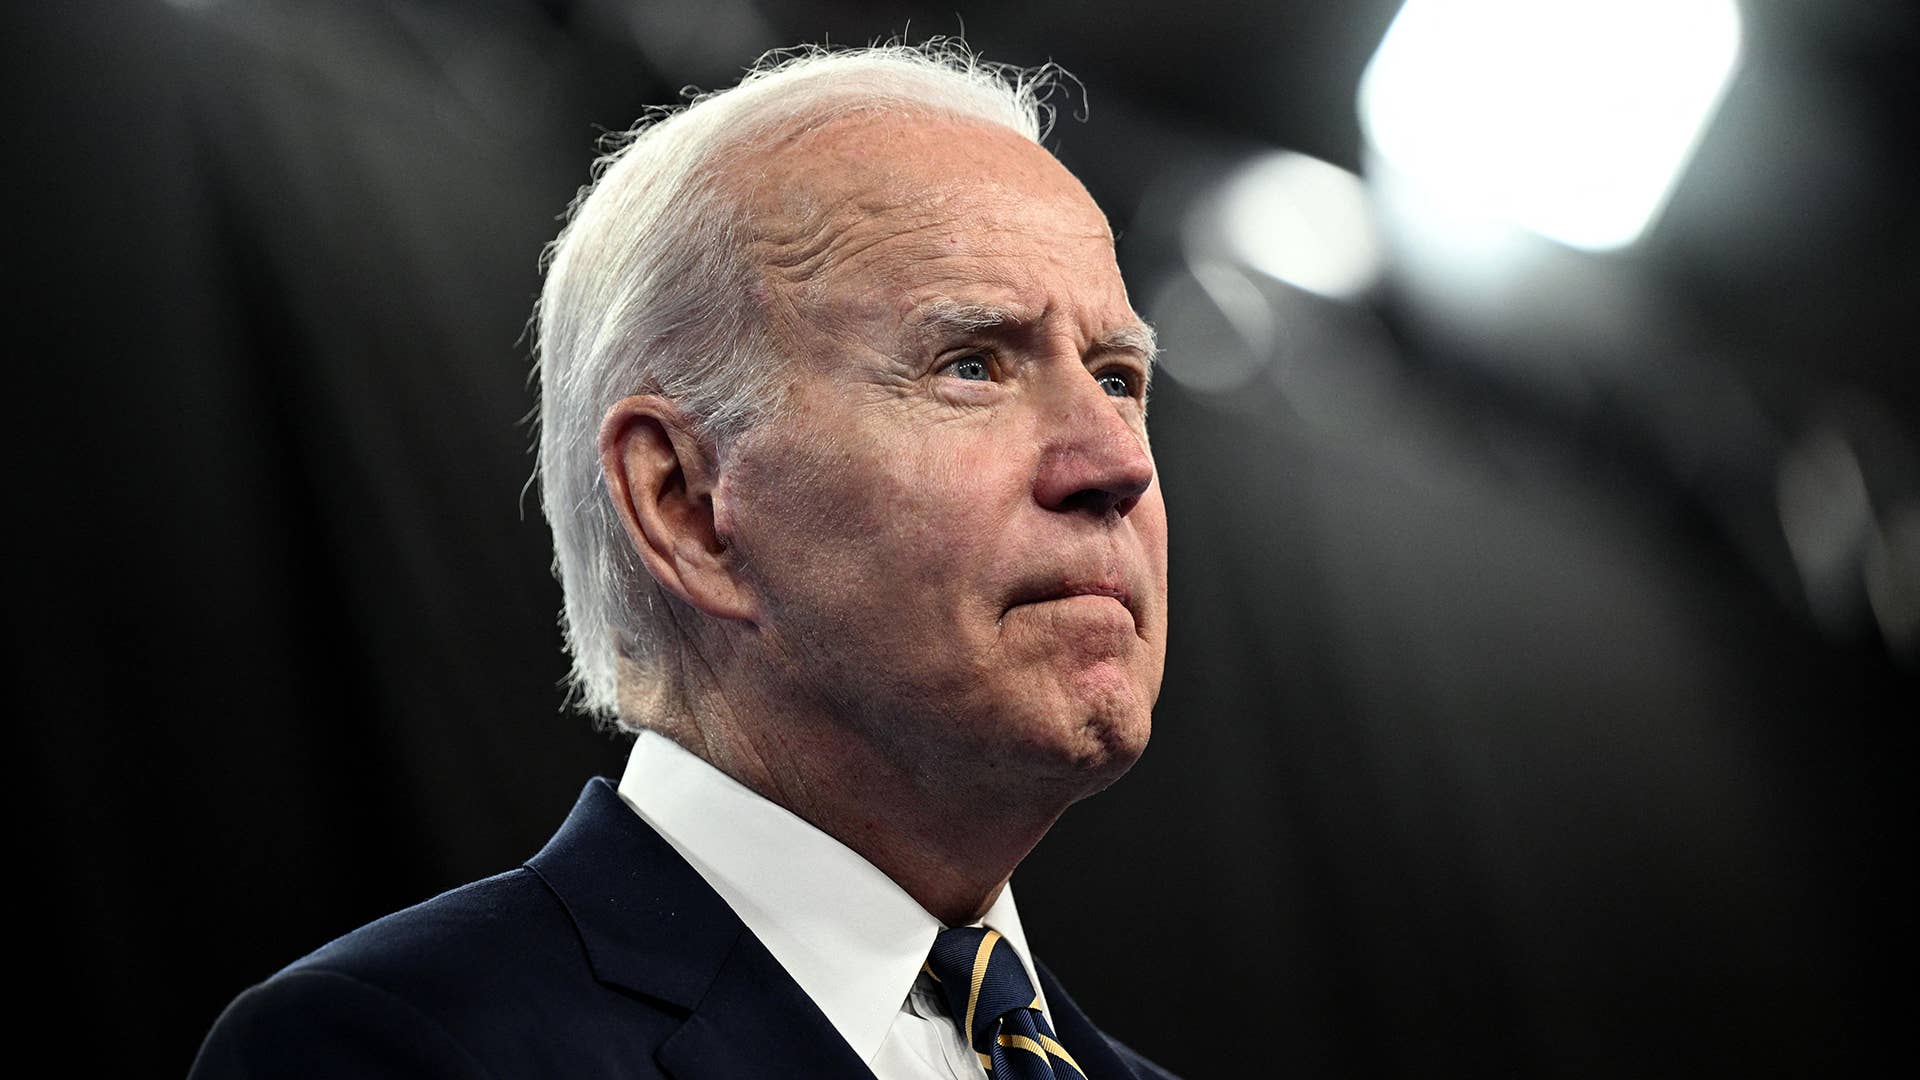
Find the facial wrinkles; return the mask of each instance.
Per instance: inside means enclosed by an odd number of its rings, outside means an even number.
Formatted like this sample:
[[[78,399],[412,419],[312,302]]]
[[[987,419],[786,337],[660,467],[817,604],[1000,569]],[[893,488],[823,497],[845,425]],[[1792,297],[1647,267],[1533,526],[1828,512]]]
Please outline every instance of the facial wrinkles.
[[[921,289],[988,287],[1032,292],[1038,279],[1059,274],[1059,255],[1034,249],[1028,231],[1018,226],[984,226],[969,219],[989,211],[895,206],[856,221],[832,221],[821,225],[822,235],[802,237],[779,248],[769,245],[766,281],[796,315],[804,311],[811,317],[851,316],[862,321],[889,320],[888,330],[898,330],[904,319],[903,295],[909,282]]]
[[[1028,144],[1009,148],[983,139],[935,180],[918,181],[868,165],[858,153],[828,154],[784,174],[779,192],[761,189],[754,255],[765,269],[767,309],[793,358],[835,374],[798,395],[800,428],[768,461],[785,475],[760,483],[762,522],[811,538],[806,549],[742,552],[770,559],[763,591],[775,608],[786,608],[778,583],[795,590],[791,607],[770,620],[783,630],[774,643],[797,680],[836,700],[837,711],[858,711],[869,703],[838,698],[833,687],[866,681],[892,685],[871,704],[920,700],[934,713],[984,694],[991,706],[995,673],[1007,674],[999,625],[1013,589],[1028,583],[1005,581],[1010,562],[1028,577],[1153,575],[1136,530],[1034,516],[1029,482],[974,482],[980,456],[1048,442],[1048,416],[1061,408],[955,409],[925,388],[935,342],[912,340],[907,321],[917,305],[942,297],[1030,313],[1008,355],[1086,384],[1049,381],[1047,397],[1081,394],[1069,408],[1114,408],[1097,394],[1083,365],[1099,337],[1136,321],[1113,263],[1110,234],[1082,190]],[[871,436],[856,447],[811,437],[811,417],[840,413]],[[922,597],[932,603],[897,610],[828,583],[888,581],[889,593]],[[939,655],[876,668],[870,655],[843,647],[845,642],[870,642]],[[1155,605],[1155,582],[1131,578],[1139,604]],[[913,615],[927,621],[926,634],[906,631],[900,620]],[[1043,393],[1040,382],[1009,387],[1015,393]]]
[[[1053,194],[1040,199],[970,176],[946,185],[902,185],[892,176],[858,189],[822,197],[791,190],[761,197],[771,203],[759,217],[753,243],[778,320],[849,329],[854,322],[901,321],[907,312],[892,300],[909,285],[991,286],[1024,292],[1042,292],[1041,282],[1073,281],[1102,260],[1111,265],[1111,238],[1096,210],[1089,222],[1084,208]],[[1085,252],[1064,251],[1036,242],[1039,235],[1071,247],[1087,244]],[[1069,229],[1062,222],[1083,218]]]
[[[862,127],[858,123],[811,132],[775,149],[782,167],[754,170],[745,162],[739,171],[756,175],[759,181],[741,193],[742,204],[753,207],[753,241],[765,266],[775,274],[797,280],[806,277],[862,233],[861,224],[895,218],[912,211],[924,225],[953,220],[952,197],[960,184],[914,179],[890,163],[861,152],[858,139],[850,147],[836,136]]]
[[[754,221],[755,233],[751,239],[752,255],[771,275],[796,281],[810,276],[827,257],[832,246],[843,231],[826,227],[828,221],[856,219],[877,209],[852,192],[823,202],[805,195],[791,198],[786,213],[758,215]]]
[[[1084,377],[1103,363],[1122,361],[1121,354],[1097,345],[1115,323],[1126,325],[1136,320],[1123,294],[1079,285],[1078,278],[1085,277],[1085,262],[1055,250],[1012,250],[1005,254],[925,253],[908,246],[893,253],[917,282],[913,289],[878,286],[861,298],[844,292],[807,308],[823,314],[813,324],[831,327],[842,346],[856,342],[883,364],[907,376],[926,376],[942,358],[976,349],[995,357],[997,369],[1009,379],[1038,367],[1061,365]],[[923,315],[925,309],[962,307],[1000,313],[999,318],[977,326],[963,326]],[[882,275],[889,281],[903,275]]]
[[[768,222],[755,238],[757,253],[769,276],[792,284],[803,284],[815,278],[824,268],[853,263],[865,249],[899,237],[954,224],[953,215],[927,212],[912,226],[890,232],[860,227],[882,217],[898,217],[901,209],[894,201],[873,193],[845,196],[817,213]]]
[[[903,562],[896,557],[902,552],[939,550],[957,526],[939,500],[925,494],[953,482],[938,473],[958,466],[923,459],[908,466],[890,454],[892,467],[877,467],[874,460],[859,462],[826,445],[788,444],[779,456],[786,472],[768,509],[787,526],[824,542],[805,553],[816,581],[858,581],[861,573],[883,572],[892,590],[960,606],[975,599],[976,589],[953,589],[954,582],[936,573],[939,562]],[[886,664],[869,655],[845,655],[843,641],[887,642],[912,653],[917,635],[899,636],[901,612],[868,597],[820,605],[821,596],[807,592],[788,599],[777,586],[762,592],[769,603],[768,643],[793,685],[803,687],[843,716],[863,715],[876,706],[900,707],[911,702],[930,710],[949,705],[983,682],[992,662],[970,640],[942,638],[943,660],[917,655],[893,655]],[[889,686],[886,694],[847,696],[838,689],[878,680]],[[914,616],[957,627],[971,621],[936,615],[923,607]],[[851,470],[863,477],[860,491],[847,491],[844,474]],[[775,580],[790,578],[793,566],[766,566]],[[763,552],[744,550],[749,568],[760,563]],[[885,715],[868,716],[874,731],[884,730]],[[940,682],[925,682],[929,672],[947,674]],[[968,552],[955,551],[955,563],[966,565]]]

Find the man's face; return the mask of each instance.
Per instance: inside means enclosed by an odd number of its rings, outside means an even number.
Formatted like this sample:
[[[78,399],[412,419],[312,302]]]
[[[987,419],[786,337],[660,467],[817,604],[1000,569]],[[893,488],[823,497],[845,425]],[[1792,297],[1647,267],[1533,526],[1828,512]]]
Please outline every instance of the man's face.
[[[772,683],[834,718],[928,783],[977,774],[983,783],[1057,784],[1083,795],[1117,778],[1144,748],[1163,669],[1166,621],[1166,519],[1144,427],[1148,337],[1126,298],[1105,219],[1078,182],[1039,147],[999,128],[933,119],[863,118],[840,120],[775,150],[751,196],[766,290],[757,298],[790,362],[789,410],[728,449],[715,498],[717,527],[739,554],[763,606],[759,631],[773,658]]]

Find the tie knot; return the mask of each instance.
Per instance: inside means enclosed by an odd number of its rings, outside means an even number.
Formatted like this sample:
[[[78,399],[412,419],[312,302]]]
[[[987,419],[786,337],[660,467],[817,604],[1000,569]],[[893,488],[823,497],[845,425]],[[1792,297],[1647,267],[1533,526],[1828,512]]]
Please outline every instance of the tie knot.
[[[977,1049],[992,1043],[999,1019],[1011,1011],[1038,1007],[1036,992],[1025,968],[1012,945],[995,930],[974,927],[947,929],[938,935],[928,958],[927,969],[938,982],[954,1016]]]

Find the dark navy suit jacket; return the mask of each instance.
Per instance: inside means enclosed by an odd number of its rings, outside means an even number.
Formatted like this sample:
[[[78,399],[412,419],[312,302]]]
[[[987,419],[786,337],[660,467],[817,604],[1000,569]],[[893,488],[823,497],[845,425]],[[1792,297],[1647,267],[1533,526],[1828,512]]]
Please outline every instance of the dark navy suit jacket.
[[[769,1077],[843,1080],[871,1075],[826,1018],[710,886],[601,779],[594,779],[552,841],[523,867],[450,892],[361,928],[302,959],[240,996],[219,1018],[192,1068],[195,1080],[234,1077],[442,1077],[671,1078],[689,1080]],[[1056,1033],[1092,1080],[1171,1080],[1170,1075],[1098,1032],[1044,967],[1038,970]]]

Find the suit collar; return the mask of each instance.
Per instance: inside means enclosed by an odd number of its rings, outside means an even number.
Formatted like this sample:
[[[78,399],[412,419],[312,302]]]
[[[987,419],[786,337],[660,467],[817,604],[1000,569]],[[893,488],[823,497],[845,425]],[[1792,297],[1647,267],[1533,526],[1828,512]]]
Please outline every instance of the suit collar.
[[[865,1061],[875,1060],[943,925],[889,877],[841,841],[747,787],[663,735],[648,730],[637,737],[617,789],[620,798],[681,855],[720,896]],[[1004,935],[1032,974],[1030,954],[1010,885],[984,915],[984,922]]]
[[[622,801],[606,779],[590,780],[559,833],[526,865],[547,883],[572,917],[597,980],[686,1011],[688,1020],[659,1049],[656,1060],[675,1077],[698,1080],[767,1075],[839,1080],[866,1074],[866,1068],[821,1013],[705,881]]]
[[[597,980],[686,1012],[686,1021],[656,1052],[661,1067],[679,1080],[728,1080],[743,1076],[779,1076],[805,1080],[840,1080],[869,1074],[866,1066],[760,942],[697,873],[617,795],[610,781],[590,780],[561,829],[527,865],[547,883],[572,918]],[[1135,1076],[1044,966],[1036,965],[1050,1023],[1091,1080],[1134,1080]]]

